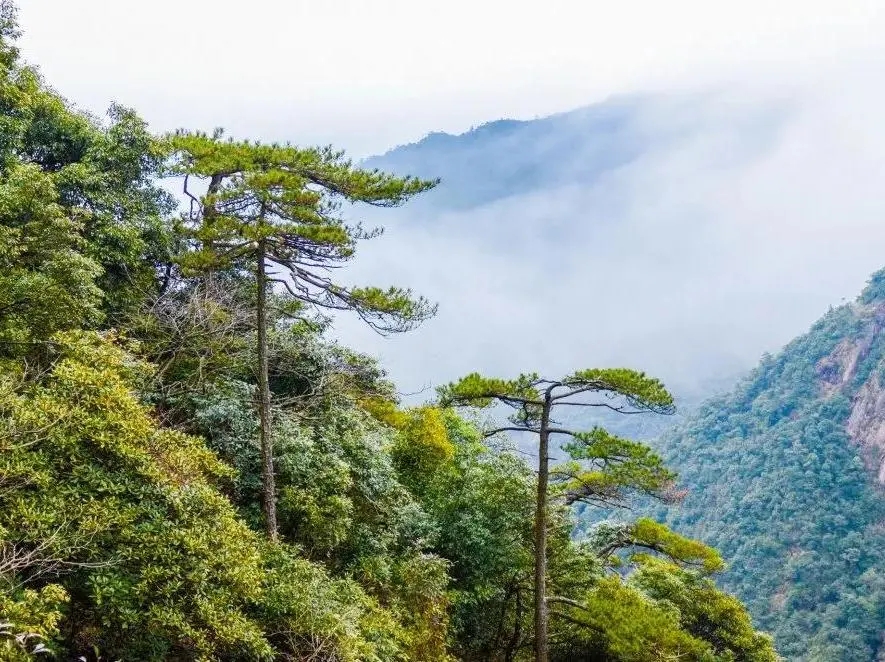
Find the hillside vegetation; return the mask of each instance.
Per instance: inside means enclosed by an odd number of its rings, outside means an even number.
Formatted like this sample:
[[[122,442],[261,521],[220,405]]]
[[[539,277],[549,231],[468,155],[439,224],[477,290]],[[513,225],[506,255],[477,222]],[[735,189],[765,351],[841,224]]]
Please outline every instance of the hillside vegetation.
[[[744,600],[760,625],[774,634],[779,649],[789,660],[872,662],[885,654],[885,394],[885,271],[879,271],[856,301],[831,310],[808,331],[774,356],[765,356],[759,366],[731,393],[707,402],[674,432],[665,434],[657,445],[689,491],[681,507],[665,511],[651,507],[646,510],[681,531],[697,536],[719,548],[730,566],[723,576],[724,585]]]
[[[153,136],[135,111],[115,105],[104,119],[77,112],[18,57],[14,7],[5,1],[0,10],[0,660],[286,660],[340,662],[547,661],[537,648],[536,625],[544,622],[551,660],[766,662],[777,659],[769,637],[756,630],[742,604],[713,583],[724,564],[718,552],[647,518],[594,529],[585,541],[575,542],[570,496],[578,487],[586,500],[629,502],[633,494],[663,490],[672,475],[648,447],[596,430],[576,437],[574,479],[539,502],[535,472],[480,420],[441,401],[405,408],[377,362],[334,342],[329,311],[349,312],[383,333],[406,331],[432,317],[436,306],[400,287],[345,287],[336,276],[373,232],[341,220],[341,209],[357,202],[387,208],[433,187],[435,182],[358,169],[337,150],[228,141],[218,132]],[[671,398],[659,381],[631,370],[580,370],[564,383],[669,410]],[[533,609],[538,551],[532,541],[545,539],[547,606],[543,622]],[[182,187],[183,208],[159,186],[164,176]],[[540,511],[543,537],[532,529]]]

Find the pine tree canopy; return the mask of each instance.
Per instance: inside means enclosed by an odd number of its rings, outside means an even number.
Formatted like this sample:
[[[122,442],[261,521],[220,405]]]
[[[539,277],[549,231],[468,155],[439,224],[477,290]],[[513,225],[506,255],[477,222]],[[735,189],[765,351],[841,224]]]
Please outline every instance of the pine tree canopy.
[[[278,270],[269,274],[269,279],[284,289],[295,302],[316,309],[351,310],[381,333],[405,331],[436,314],[436,306],[400,287],[348,287],[333,279],[329,272],[352,259],[358,242],[381,235],[381,229],[367,229],[344,218],[345,204],[362,203],[379,207],[394,207],[435,186],[436,182],[358,169],[342,153],[331,148],[306,148],[222,139],[219,132],[214,135],[178,132],[168,138],[172,156],[168,174],[183,176],[185,194],[191,199],[190,212],[183,220],[183,231],[192,238],[193,250],[179,257],[182,267],[192,272],[251,268],[261,248],[266,261]],[[206,192],[198,197],[192,190],[193,179],[204,180]]]

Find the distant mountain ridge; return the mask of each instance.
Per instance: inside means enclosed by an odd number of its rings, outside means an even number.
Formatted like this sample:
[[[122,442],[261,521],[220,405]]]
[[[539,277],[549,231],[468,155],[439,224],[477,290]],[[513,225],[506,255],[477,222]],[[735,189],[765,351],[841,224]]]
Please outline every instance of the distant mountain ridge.
[[[440,177],[443,184],[437,189],[417,202],[447,209],[465,209],[531,191],[574,184],[592,184],[605,174],[634,161],[642,155],[689,135],[698,128],[693,122],[706,100],[703,95],[677,96],[624,95],[574,110],[531,120],[500,119],[488,122],[457,135],[441,132],[431,132],[418,142],[400,146],[364,161],[364,165],[424,177]],[[774,128],[783,109],[748,112],[747,124]],[[663,126],[650,119],[660,108],[682,116],[681,121]],[[748,143],[747,148],[752,150],[759,146]]]
[[[425,199],[437,206],[456,209],[471,207],[512,195],[542,188],[574,179],[587,179],[634,160],[645,148],[635,122],[641,103],[636,99],[618,99],[583,109],[529,121],[503,119],[486,123],[458,136],[435,131],[416,143],[398,147],[382,155],[368,160],[366,165],[427,177],[442,177],[442,186]],[[591,159],[586,155],[588,134],[594,137]]]
[[[857,301],[830,310],[824,317],[775,356],[765,356],[759,366],[730,393],[707,402],[674,431],[664,435],[658,445],[689,493],[684,503],[675,509],[652,508],[653,513],[686,534],[696,536],[719,548],[730,565],[722,584],[746,601],[759,626],[774,634],[779,650],[787,659],[805,662],[881,662],[885,657],[885,272],[877,272]]]

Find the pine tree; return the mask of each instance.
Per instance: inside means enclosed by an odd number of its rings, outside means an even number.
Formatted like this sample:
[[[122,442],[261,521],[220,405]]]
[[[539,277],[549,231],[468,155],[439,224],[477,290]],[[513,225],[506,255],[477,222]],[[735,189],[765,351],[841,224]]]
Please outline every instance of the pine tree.
[[[503,404],[515,410],[507,424],[487,431],[486,436],[507,432],[528,433],[538,436],[538,468],[534,531],[535,566],[534,570],[535,662],[549,662],[546,585],[547,571],[547,533],[551,475],[555,483],[557,496],[568,504],[579,502],[618,505],[630,491],[666,497],[674,476],[651,450],[642,444],[617,437],[598,427],[586,432],[576,431],[561,426],[552,416],[558,408],[574,407],[599,407],[622,413],[653,412],[667,414],[674,412],[672,396],[658,380],[629,369],[591,369],[579,371],[560,380],[543,379],[536,374],[521,375],[514,380],[487,378],[475,373],[439,389],[441,404],[485,408]],[[563,447],[576,462],[550,470],[550,440],[556,434],[570,439]]]
[[[269,311],[281,316],[297,316],[316,309],[353,311],[380,334],[407,331],[435,314],[436,306],[402,288],[346,287],[330,276],[331,271],[352,259],[358,241],[379,236],[380,230],[367,230],[342,218],[342,204],[359,202],[380,207],[396,207],[415,195],[436,186],[436,182],[359,169],[340,152],[329,148],[308,148],[223,140],[219,130],[213,135],[180,132],[170,137],[173,154],[172,174],[183,176],[184,192],[191,200],[190,212],[184,219],[182,230],[191,240],[191,250],[178,260],[185,271],[209,273],[223,271],[249,277],[256,286],[257,375],[263,473],[263,505],[268,537],[277,538],[274,470],[271,433],[271,396],[268,377],[268,345]],[[194,178],[206,182],[205,194],[198,196],[189,189]],[[280,304],[270,311],[269,291],[276,284]]]

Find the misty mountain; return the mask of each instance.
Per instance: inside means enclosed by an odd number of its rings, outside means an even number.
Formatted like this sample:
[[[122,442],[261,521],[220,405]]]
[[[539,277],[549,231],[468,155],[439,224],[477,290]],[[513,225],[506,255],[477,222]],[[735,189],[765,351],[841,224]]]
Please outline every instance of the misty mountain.
[[[721,583],[746,602],[759,626],[773,634],[780,652],[789,660],[816,662],[871,662],[884,659],[885,638],[885,270],[876,273],[857,301],[836,307],[777,354],[765,356],[757,368],[730,393],[710,400],[672,432],[665,434],[657,444],[689,493],[681,507],[650,510],[684,534],[696,536],[720,549],[730,566]]]
[[[538,191],[579,186],[593,186],[613,173],[647,155],[688,140],[710,122],[703,114],[704,97],[677,98],[673,97],[625,96],[568,112],[528,121],[500,120],[488,122],[458,136],[434,131],[417,143],[401,146],[366,161],[365,165],[404,174],[441,179],[441,185],[411,205],[438,210],[465,210]],[[720,166],[749,158],[769,146],[784,122],[787,106],[779,104],[760,108],[734,119],[732,130],[754,139],[736,141],[715,156]],[[655,122],[660,113],[679,120],[665,123]]]
[[[763,352],[775,352],[816,318],[821,310],[860,290],[867,275],[879,266],[885,245],[885,201],[878,193],[885,169],[872,100],[866,114],[846,116],[842,103],[805,91],[726,88],[616,98],[570,112],[527,121],[495,120],[459,135],[436,133],[368,160],[365,164],[402,174],[442,178],[439,187],[396,210],[361,210],[355,218],[386,227],[384,239],[363,246],[349,273],[355,283],[405,284],[440,304],[440,315],[413,333],[393,339],[380,338],[344,318],[336,326],[343,341],[378,356],[404,391],[426,397],[431,387],[475,370],[505,376],[522,371],[565,373],[578,367],[616,365],[639,368],[664,379],[676,392],[705,392],[708,382],[748,371]],[[841,90],[841,101],[855,98],[850,90]]]

